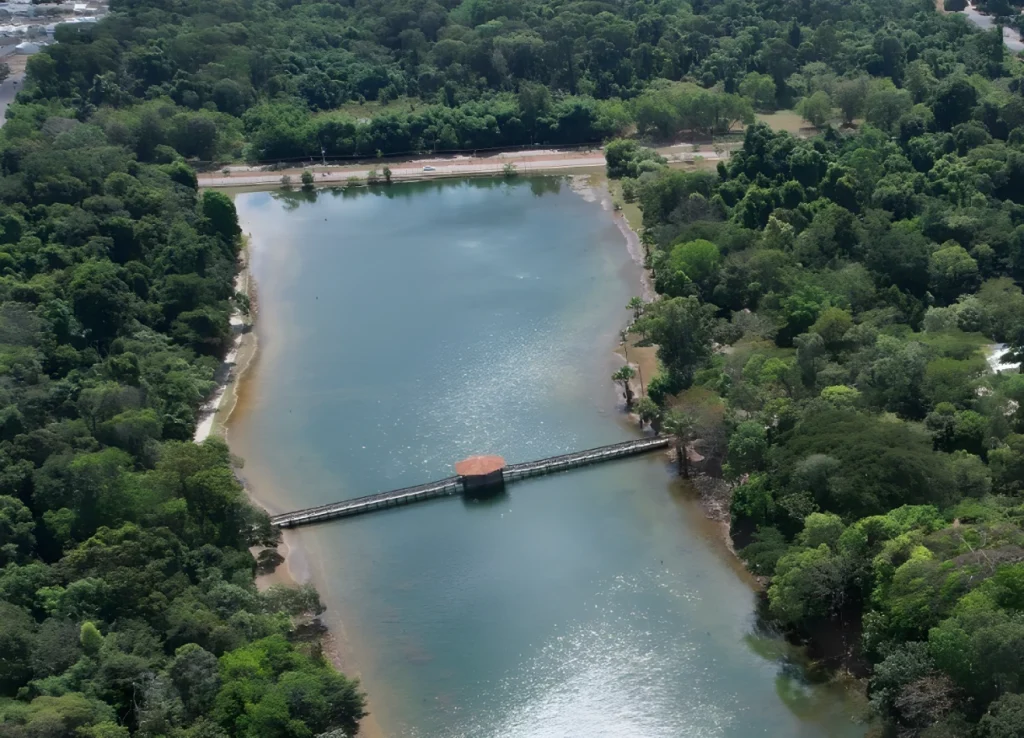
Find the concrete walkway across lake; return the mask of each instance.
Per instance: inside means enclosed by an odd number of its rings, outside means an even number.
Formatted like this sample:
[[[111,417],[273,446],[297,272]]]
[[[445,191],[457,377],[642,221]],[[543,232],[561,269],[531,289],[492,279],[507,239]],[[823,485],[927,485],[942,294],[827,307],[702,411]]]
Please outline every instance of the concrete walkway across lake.
[[[474,477],[464,476],[467,472],[460,469],[460,475],[412,487],[407,487],[274,516],[270,519],[273,525],[283,528],[295,527],[343,517],[348,517],[410,504],[462,492],[468,496],[484,487],[483,483],[473,483]],[[543,459],[504,466],[494,473],[496,478],[485,482],[486,486],[499,488],[514,481],[632,456],[668,447],[671,440],[667,435],[633,440]],[[500,457],[486,457],[497,461],[504,463]]]

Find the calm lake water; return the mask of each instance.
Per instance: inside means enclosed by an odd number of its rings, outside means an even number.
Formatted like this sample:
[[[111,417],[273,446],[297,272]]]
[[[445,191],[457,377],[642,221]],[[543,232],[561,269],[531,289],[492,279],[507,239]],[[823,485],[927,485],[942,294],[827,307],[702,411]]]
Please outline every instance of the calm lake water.
[[[499,453],[512,463],[636,437],[636,430],[623,421],[609,376],[618,364],[612,350],[640,280],[612,215],[556,178],[504,181],[488,180],[400,185],[381,191],[243,194],[236,199],[244,231],[252,234],[252,261],[260,299],[260,353],[229,431],[233,450],[246,458],[245,473],[259,497],[279,509],[313,505],[449,476],[454,461],[472,453]],[[748,583],[723,553],[688,496],[674,488],[666,459],[656,455],[515,484],[500,499],[477,505],[453,498],[298,530],[290,539],[302,549],[293,560],[320,588],[350,669],[362,675],[378,727],[385,736],[504,738],[669,738],[862,736],[836,693],[806,684],[777,640],[756,635],[755,599]]]

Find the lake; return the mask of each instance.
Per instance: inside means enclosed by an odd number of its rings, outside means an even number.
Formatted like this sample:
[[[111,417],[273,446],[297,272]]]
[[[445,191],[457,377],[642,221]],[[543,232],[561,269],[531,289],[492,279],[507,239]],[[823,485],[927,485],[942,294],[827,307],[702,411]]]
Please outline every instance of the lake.
[[[639,431],[625,419],[609,375],[621,364],[613,352],[628,315],[624,304],[640,290],[640,275],[611,212],[563,178],[408,183],[374,190],[239,194],[236,201],[259,291],[259,358],[247,377],[228,432],[232,450],[246,458],[244,474],[257,497],[279,512],[450,476],[454,462],[473,453],[498,453],[513,463],[637,437]],[[504,738],[604,737],[695,738],[766,736],[809,738],[862,736],[838,690],[809,685],[782,642],[758,629],[754,591],[686,490],[675,483],[668,459],[658,454],[513,484],[502,497],[478,504],[455,497],[288,532],[292,568],[318,585],[346,668],[362,677],[374,716],[367,730],[389,736]]]

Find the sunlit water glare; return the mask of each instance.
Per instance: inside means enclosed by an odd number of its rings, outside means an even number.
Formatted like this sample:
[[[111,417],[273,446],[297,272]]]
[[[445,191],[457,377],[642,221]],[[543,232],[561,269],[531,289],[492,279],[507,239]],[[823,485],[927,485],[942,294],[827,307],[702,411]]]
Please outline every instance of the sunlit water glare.
[[[611,353],[640,280],[611,213],[575,193],[559,179],[402,185],[375,192],[282,196],[262,192],[237,196],[244,231],[252,234],[253,265],[260,292],[260,356],[229,434],[234,450],[246,457],[245,474],[260,495],[282,508],[312,505],[449,476],[456,460],[472,453],[500,453],[513,463],[636,437],[636,430],[623,420],[609,377],[620,361]],[[449,499],[301,530],[296,535],[329,610],[328,618],[365,683],[377,721],[387,736],[426,738],[709,738],[861,736],[838,700],[791,677],[777,658],[752,648],[754,594],[706,537],[706,526],[670,491],[671,473],[665,459],[656,455],[515,484],[504,497],[480,505]]]

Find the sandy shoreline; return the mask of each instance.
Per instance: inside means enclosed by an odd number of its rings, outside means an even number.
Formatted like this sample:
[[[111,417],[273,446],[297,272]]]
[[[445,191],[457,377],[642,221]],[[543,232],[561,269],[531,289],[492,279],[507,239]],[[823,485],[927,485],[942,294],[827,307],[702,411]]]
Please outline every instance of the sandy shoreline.
[[[247,295],[250,302],[249,315],[244,315],[237,309],[231,317],[231,324],[234,335],[231,345],[215,376],[216,388],[201,408],[193,438],[193,443],[201,443],[211,436],[217,436],[228,442],[228,423],[238,403],[240,388],[258,353],[258,335],[255,327],[258,314],[258,300],[255,282],[251,275],[249,246],[251,238],[247,236],[239,256],[239,271],[235,279],[235,291]],[[309,579],[293,570],[290,564],[295,558],[288,553],[297,552],[297,547],[284,530],[278,550],[284,560],[273,572],[256,575],[256,587],[262,591],[275,584],[295,586]],[[236,469],[235,473],[251,501],[273,514],[272,506],[254,496],[251,485],[247,482],[241,469]],[[256,548],[252,550],[254,556],[262,549]]]
[[[660,371],[656,345],[638,346],[642,341],[639,335],[627,333],[624,340],[613,350],[638,373],[629,384],[636,400],[646,395],[646,386]],[[631,222],[628,212],[620,209],[613,213],[614,222],[623,236],[628,253],[640,276],[640,297],[647,304],[657,299],[652,272],[645,266],[646,254],[639,235],[641,225],[638,219]],[[586,197],[599,200],[604,210],[613,211],[617,198],[616,182],[603,175],[594,174],[586,177],[586,192],[575,183],[574,188]],[[639,426],[639,416],[631,412],[629,416]]]
[[[231,345],[214,377],[216,389],[200,409],[196,429],[193,436],[194,443],[200,443],[212,434],[224,436],[224,427],[236,399],[233,390],[256,354],[256,337],[253,327],[258,309],[258,302],[254,282],[251,278],[249,263],[249,242],[247,238],[239,255],[239,270],[234,281],[235,292],[245,294],[250,300],[250,310],[248,315],[244,315],[237,309],[230,318],[233,337]]]
[[[749,572],[737,553],[731,537],[729,505],[731,500],[731,489],[724,479],[700,475],[690,480],[677,480],[692,491],[693,501],[700,510],[709,527],[714,529],[715,544],[722,546],[732,567],[755,589],[760,589],[764,583]],[[646,251],[639,235],[642,228],[642,212],[638,207],[622,202],[618,181],[604,180],[603,187],[610,206],[613,202],[621,208],[615,215],[616,223],[624,237],[631,257],[641,271],[642,299],[647,304],[659,299],[655,288],[653,272],[645,266]],[[630,384],[636,399],[646,396],[646,386],[661,370],[655,345],[637,345],[643,342],[640,336],[630,333],[615,352],[638,373]],[[639,416],[631,412],[630,416],[639,427]]]
[[[606,164],[602,148],[583,151],[557,149],[520,152],[501,152],[484,156],[426,156],[398,162],[384,162],[371,166],[364,164],[340,165],[324,165],[313,162],[306,166],[296,166],[275,170],[265,167],[230,166],[218,172],[197,173],[199,186],[207,188],[250,188],[263,189],[280,187],[285,176],[289,178],[292,186],[299,187],[301,174],[306,171],[313,173],[315,186],[346,184],[355,177],[363,185],[371,171],[375,171],[383,182],[383,167],[388,166],[391,170],[393,182],[430,180],[455,177],[504,175],[506,165],[511,164],[519,175],[544,174],[601,168]],[[723,145],[697,144],[678,144],[657,148],[659,153],[675,166],[714,166],[720,160],[727,160],[731,151],[742,144],[731,142]]]

